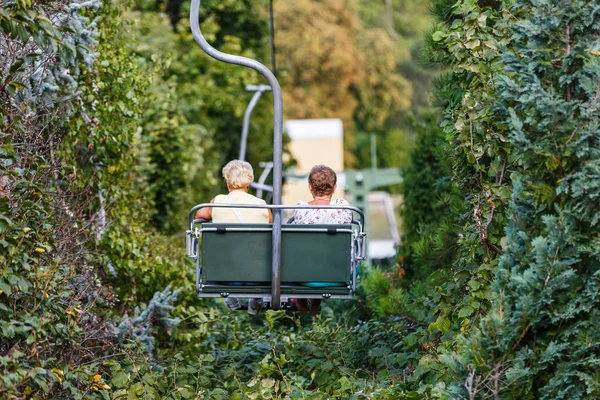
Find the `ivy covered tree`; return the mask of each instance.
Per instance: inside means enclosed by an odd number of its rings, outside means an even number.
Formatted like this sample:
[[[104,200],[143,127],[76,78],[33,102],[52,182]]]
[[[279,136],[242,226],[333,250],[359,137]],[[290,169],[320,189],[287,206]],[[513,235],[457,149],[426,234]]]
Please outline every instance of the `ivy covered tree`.
[[[600,5],[596,2],[573,1],[568,3],[522,0],[515,3],[510,10],[519,20],[510,26],[510,48],[503,48],[501,64],[505,72],[497,78],[498,98],[495,108],[507,128],[511,157],[515,160],[511,173],[514,186],[509,205],[505,244],[493,287],[494,306],[470,339],[465,340],[459,351],[464,352],[459,358],[462,373],[453,389],[472,398],[573,399],[597,398],[600,394],[600,379],[597,366],[600,361],[600,296],[600,245],[598,234],[600,214],[600,104],[598,95],[600,78],[600,46],[597,33],[600,29]]]
[[[495,77],[501,70],[498,61],[498,46],[505,41],[505,31],[511,20],[511,14],[497,4],[469,0],[451,1],[442,0],[433,2],[438,24],[428,33],[426,54],[430,63],[442,69],[445,73],[437,82],[436,104],[443,107],[443,117],[440,125],[445,142],[443,156],[452,167],[452,183],[460,194],[462,205],[456,205],[462,211],[456,214],[454,221],[446,220],[454,227],[449,229],[457,233],[450,267],[451,277],[436,287],[437,319],[429,328],[448,338],[454,333],[465,329],[485,313],[489,306],[491,284],[501,251],[506,205],[510,196],[510,178],[507,172],[512,162],[506,142],[506,129],[492,107],[495,100]],[[444,243],[448,230],[442,230],[432,237],[433,243]]]
[[[118,360],[127,345],[135,344],[128,330],[119,337],[109,331],[111,318],[120,317],[120,311],[130,304],[126,301],[120,303],[114,289],[104,284],[109,270],[125,281],[124,266],[138,273],[148,265],[166,270],[167,258],[156,257],[155,250],[167,254],[158,240],[151,241],[140,196],[144,189],[140,183],[136,160],[141,148],[139,133],[142,120],[143,94],[149,82],[145,69],[129,56],[119,9],[106,2],[47,2],[39,5],[25,1],[0,4],[0,55],[5,64],[0,73],[0,305],[0,398],[82,398],[109,388],[98,358]],[[159,311],[138,337],[150,334],[169,309],[173,297],[157,297],[149,306]],[[137,301],[143,296],[129,278],[125,292],[128,301]],[[150,369],[142,354],[133,349],[128,354]],[[146,272],[144,290],[153,290],[152,277]]]

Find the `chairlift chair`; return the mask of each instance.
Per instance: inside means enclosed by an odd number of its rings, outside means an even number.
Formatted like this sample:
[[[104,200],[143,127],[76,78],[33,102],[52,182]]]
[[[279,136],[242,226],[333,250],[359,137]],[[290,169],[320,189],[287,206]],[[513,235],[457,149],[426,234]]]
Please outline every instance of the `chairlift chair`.
[[[283,105],[281,88],[274,74],[262,64],[249,58],[224,53],[215,49],[204,39],[199,24],[200,0],[192,0],[190,12],[191,31],[196,42],[204,52],[217,60],[254,69],[266,78],[273,95],[274,116],[272,205],[238,204],[217,204],[205,203],[194,206],[189,213],[189,228],[186,232],[186,254],[196,263],[196,287],[199,297],[228,297],[251,298],[260,297],[274,309],[278,309],[291,298],[351,298],[356,288],[356,269],[360,260],[365,259],[365,246],[364,215],[360,209],[350,206],[291,206],[282,204],[282,181]],[[195,219],[196,211],[205,207],[251,208],[270,208],[273,215],[273,224],[218,224]],[[348,225],[298,225],[282,223],[283,209],[324,208],[348,208],[359,218]]]
[[[356,291],[356,275],[359,262],[365,259],[365,248],[364,217],[359,209],[351,206],[314,206],[217,204],[207,203],[195,206],[191,209],[189,218],[190,228],[187,232],[187,256],[194,260],[196,267],[196,289],[199,297],[262,298],[264,303],[273,304],[272,292],[277,290],[281,304],[287,303],[293,298],[351,299]],[[274,210],[301,208],[348,208],[359,216],[349,224],[303,225],[284,223],[281,229],[281,262],[280,271],[281,283],[278,289],[273,287],[271,276],[272,242],[273,226],[269,224],[213,223],[194,218],[196,211],[204,207],[248,208],[268,208]]]

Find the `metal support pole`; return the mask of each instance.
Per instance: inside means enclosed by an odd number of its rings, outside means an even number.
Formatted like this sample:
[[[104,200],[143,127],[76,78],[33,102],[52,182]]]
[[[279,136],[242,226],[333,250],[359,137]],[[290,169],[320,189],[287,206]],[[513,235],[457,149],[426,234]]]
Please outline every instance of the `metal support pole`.
[[[249,127],[250,119],[251,115],[263,92],[272,90],[269,86],[265,85],[247,85],[246,88],[247,91],[255,91],[255,92],[244,114],[240,147],[239,155],[238,159],[244,161],[245,161],[247,143]]]
[[[376,173],[377,167],[377,154],[376,149],[377,147],[376,142],[376,138],[375,134],[371,133],[370,137],[371,145],[371,167],[375,174]]]
[[[263,190],[272,193],[273,187],[264,184],[271,171],[273,166],[273,162],[262,162],[258,165],[264,168],[256,184],[252,183],[251,186],[255,189],[257,189],[256,196],[263,199]]]
[[[274,150],[273,159],[273,205],[282,205],[282,158],[283,104],[281,88],[275,76],[267,67],[255,60],[240,56],[223,53],[212,47],[203,36],[199,24],[200,0],[192,0],[190,14],[191,31],[196,42],[205,53],[219,61],[247,67],[253,69],[266,78],[273,92],[274,124],[273,146]],[[281,258],[281,236],[282,210],[276,208],[273,212],[272,267],[272,308],[276,310],[280,308]]]

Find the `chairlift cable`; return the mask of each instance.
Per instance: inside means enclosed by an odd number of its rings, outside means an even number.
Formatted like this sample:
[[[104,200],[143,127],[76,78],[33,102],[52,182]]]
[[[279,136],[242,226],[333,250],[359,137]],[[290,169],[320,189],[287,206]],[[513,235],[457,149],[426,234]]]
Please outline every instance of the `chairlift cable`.
[[[273,0],[269,0],[269,23],[270,37],[271,57],[271,61],[272,71],[275,76],[277,76],[276,66],[275,53],[275,40],[274,29],[273,6]]]

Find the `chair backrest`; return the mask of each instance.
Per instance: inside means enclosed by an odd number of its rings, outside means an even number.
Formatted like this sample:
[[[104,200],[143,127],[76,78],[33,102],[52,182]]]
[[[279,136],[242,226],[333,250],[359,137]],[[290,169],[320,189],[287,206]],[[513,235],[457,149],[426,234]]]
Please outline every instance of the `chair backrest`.
[[[352,243],[352,225],[285,225],[282,229],[282,265],[281,278],[282,282],[297,282],[301,283],[312,282],[350,283],[350,271]]]
[[[226,282],[230,281],[243,282],[271,282],[271,269],[270,265],[272,244],[271,224],[242,224],[204,223],[202,227],[201,254],[202,272],[204,282],[211,281],[217,281]]]
[[[253,282],[270,284],[272,258],[271,254],[272,244],[271,224],[238,224],[204,223],[202,227],[201,261],[203,282]],[[281,281],[297,283],[314,282],[351,284],[350,268],[352,260],[352,225],[282,225]]]

